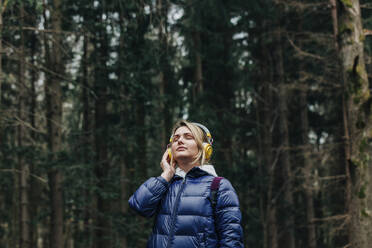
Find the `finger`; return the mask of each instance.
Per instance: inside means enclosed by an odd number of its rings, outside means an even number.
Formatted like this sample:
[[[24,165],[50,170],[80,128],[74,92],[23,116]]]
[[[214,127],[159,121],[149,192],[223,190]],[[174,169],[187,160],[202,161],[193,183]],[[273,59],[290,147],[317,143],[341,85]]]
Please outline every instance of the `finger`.
[[[170,165],[171,162],[171,156],[170,158],[169,154],[167,150],[167,155],[166,160]]]
[[[171,159],[168,149],[164,152],[163,156],[163,160],[165,160],[169,165],[171,161]]]
[[[162,161],[167,161],[168,154],[168,150],[166,150],[163,155],[162,157]]]

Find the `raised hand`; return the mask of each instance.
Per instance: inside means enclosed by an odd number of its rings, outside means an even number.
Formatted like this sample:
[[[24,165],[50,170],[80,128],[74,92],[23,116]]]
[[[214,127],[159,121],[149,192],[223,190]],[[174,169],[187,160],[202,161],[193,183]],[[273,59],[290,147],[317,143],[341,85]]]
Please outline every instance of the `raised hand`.
[[[175,166],[176,164],[174,160],[172,165],[171,166],[171,161],[168,156],[168,151],[166,150],[163,155],[161,160],[160,165],[163,171],[161,175],[163,178],[169,182],[171,180],[175,173]]]

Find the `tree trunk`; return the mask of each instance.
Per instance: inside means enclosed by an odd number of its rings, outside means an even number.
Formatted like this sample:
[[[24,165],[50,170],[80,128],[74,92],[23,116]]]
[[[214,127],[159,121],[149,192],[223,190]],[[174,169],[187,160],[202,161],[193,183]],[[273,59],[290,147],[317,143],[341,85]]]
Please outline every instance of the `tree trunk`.
[[[282,185],[284,192],[283,202],[281,204],[282,212],[284,216],[284,221],[282,224],[283,228],[281,232],[282,232],[280,239],[282,241],[280,246],[282,247],[295,248],[294,229],[294,205],[292,191],[293,193],[293,181],[292,176],[289,150],[290,148],[289,139],[288,124],[287,115],[288,117],[287,102],[287,94],[285,85],[281,84],[279,87],[279,136],[281,141],[279,146],[280,152],[280,160],[282,181]]]
[[[27,90],[25,79],[25,41],[23,28],[24,26],[24,7],[23,3],[20,3],[20,24],[21,42],[19,52],[19,77],[18,81],[19,91],[19,118],[22,122],[18,127],[18,145],[21,151],[26,148],[26,141],[27,137],[26,130],[25,126],[23,122],[27,122],[26,107],[26,88]],[[20,247],[25,248],[31,247],[30,236],[29,237],[30,231],[29,200],[28,190],[29,186],[29,167],[26,160],[24,156],[24,152],[20,152],[18,155],[18,160],[20,171],[20,238]]]
[[[328,0],[330,1],[331,9],[331,13],[333,26],[333,30],[335,45],[336,51],[340,50],[339,49],[337,41],[338,32],[338,28],[337,11],[337,7],[336,0]]]
[[[31,247],[37,247],[37,216],[40,199],[41,191],[38,182],[34,178],[30,177],[29,190],[30,205],[29,209],[30,217],[30,233]],[[36,111],[37,101],[36,84],[38,77],[35,69],[31,69],[30,74],[30,96],[29,115],[30,125],[35,130],[30,130],[30,138],[33,143],[36,143],[37,135],[35,131],[36,127]],[[35,55],[36,51],[37,41],[36,33],[32,33],[30,41],[30,50],[31,66],[36,67]],[[30,161],[30,173],[34,172],[34,163]],[[36,25],[36,17],[33,16],[31,22],[33,27]],[[33,8],[36,9],[36,3],[34,3]]]
[[[126,152],[122,152],[120,156],[120,188],[121,192],[120,197],[120,212],[125,219],[128,215],[128,207],[129,189],[128,191],[129,183],[129,178],[126,161]],[[118,74],[119,76],[118,81],[124,83],[125,79],[125,74],[123,69],[124,65],[125,47],[125,42],[124,25],[125,21],[122,11],[119,15],[121,21],[120,32],[119,55],[119,67]],[[127,119],[130,112],[129,107],[129,103],[127,98],[128,94],[125,86],[123,90],[121,108],[122,110],[120,115],[121,117],[121,126],[120,131],[121,139],[123,147],[127,147],[127,134],[125,128],[126,121],[125,116]],[[120,240],[120,248],[128,248],[128,237],[126,232],[121,233]]]
[[[2,88],[3,76],[2,63],[3,45],[2,47],[3,33],[3,14],[5,10],[6,6],[4,6],[3,0],[0,0],[0,109],[1,111],[2,97]],[[2,122],[0,118],[0,120],[0,128]],[[1,141],[0,139],[0,143],[1,145]]]
[[[307,94],[307,86],[303,86],[300,93],[300,108],[301,122],[302,150],[303,164],[304,186],[303,184],[304,189],[306,204],[307,231],[307,242],[309,248],[316,248],[316,233],[314,221],[315,214],[314,213],[313,192],[312,167],[312,163],[310,157],[311,151],[311,147],[309,143],[308,135],[309,131],[308,117]]]
[[[282,216],[283,222],[282,224],[283,228],[280,236],[279,247],[294,248],[295,246],[294,231],[294,207],[292,191],[293,193],[293,182],[291,170],[289,134],[288,129],[288,107],[287,109],[288,90],[285,84],[284,77],[284,72],[282,48],[281,31],[279,26],[275,32],[275,46],[274,53],[275,69],[274,80],[278,87],[278,96],[279,118],[279,144],[278,144],[280,156],[279,163],[281,166],[281,175],[282,179],[281,182],[284,194],[283,202],[281,202]]]
[[[3,0],[0,0],[0,111],[2,111],[2,102],[3,104],[2,97],[2,93],[3,95],[2,88],[3,76],[2,63],[3,45],[2,47],[3,33],[3,15],[5,8],[3,2]],[[0,133],[2,136],[3,123],[3,119],[1,115],[0,120]],[[4,205],[5,207],[5,196],[1,195],[0,198],[1,201]],[[4,239],[3,237],[0,241],[4,241],[4,245],[7,237],[4,234]],[[0,138],[0,146],[2,146],[2,138]],[[12,213],[13,213],[14,209],[13,211],[9,211]],[[15,215],[17,213],[14,213],[14,217]],[[3,209],[2,205],[1,208],[2,209]]]
[[[199,31],[193,31],[193,40],[194,46],[195,66],[195,84],[193,88],[193,99],[195,104],[196,99],[202,94],[203,90],[203,82],[202,63],[202,59],[201,50],[202,44],[201,39],[201,35]]]
[[[92,134],[92,126],[93,120],[91,112],[90,100],[89,93],[91,88],[90,81],[92,80],[90,66],[89,61],[92,50],[92,45],[90,41],[89,36],[85,32],[84,37],[83,49],[82,64],[82,95],[83,113],[83,117],[82,132],[83,130],[82,141],[83,146],[82,148],[83,158],[83,162],[85,166],[89,167],[89,164],[91,161],[90,151],[92,150],[91,145],[93,143]],[[83,218],[83,230],[78,230],[82,232],[82,238],[84,246],[91,247],[93,240],[92,241],[93,234],[93,230],[90,222],[92,218],[92,193],[91,189],[87,188],[84,193],[85,201],[84,211]],[[89,171],[85,175],[85,179],[89,185],[93,185]],[[89,170],[87,167],[87,171]]]
[[[339,99],[336,104],[335,111],[338,113],[337,118],[338,125],[335,136],[337,145],[334,152],[338,155],[336,161],[337,166],[333,166],[331,169],[331,175],[344,175],[346,179],[338,181],[335,186],[338,190],[330,191],[330,201],[334,204],[330,207],[335,215],[342,215],[347,216],[346,204],[346,203],[350,197],[348,192],[350,192],[350,180],[348,180],[348,163],[346,158],[349,149],[348,147],[349,135],[347,125],[347,120],[345,104],[345,99],[343,87],[343,83],[341,83],[340,88],[341,88],[340,92],[336,92],[335,99]],[[331,10],[331,14],[333,25],[333,33],[335,45],[335,53],[338,57],[337,63],[339,72],[342,72],[342,62],[338,40],[338,27],[339,23],[338,18],[337,0],[330,0]],[[332,239],[332,244],[338,246],[347,246],[348,242],[347,231],[341,232]],[[346,228],[349,218],[345,217],[343,221],[334,228]],[[342,74],[336,78],[339,82],[343,82]]]
[[[194,104],[197,103],[197,100],[203,92],[203,70],[202,66],[203,62],[202,55],[202,42],[201,33],[200,28],[201,30],[202,23],[199,23],[199,27],[195,27],[191,30],[193,46],[193,51],[195,62],[194,60],[195,65],[194,78],[193,92],[192,93],[193,99],[192,99]],[[198,11],[193,10],[194,15],[199,15],[201,14],[196,12]],[[198,16],[194,16],[195,19],[199,19],[202,17]],[[188,1],[191,3],[189,4],[194,4],[193,1]],[[196,6],[192,6],[191,8],[197,8]]]
[[[140,151],[140,154],[139,152],[137,158],[139,171],[137,171],[138,174],[141,179],[141,180],[145,180],[147,177],[147,167],[146,142],[145,115],[146,117],[144,99],[137,103],[136,108],[136,116],[137,134],[138,144],[140,144],[141,153]]]
[[[109,57],[108,54],[108,39],[106,29],[100,28],[97,42],[101,46],[96,48],[100,57],[95,70],[95,85],[94,87],[96,96],[95,107],[95,130],[94,134],[95,144],[95,174],[97,181],[97,188],[96,192],[97,206],[95,240],[93,246],[99,248],[111,247],[111,222],[109,219],[108,215],[110,211],[110,202],[104,197],[107,189],[106,184],[110,167],[108,156],[107,140],[108,136],[108,131],[106,123],[107,115],[108,91],[106,81],[109,79],[108,74],[107,61]]]
[[[259,83],[257,87],[258,95],[257,100],[257,124],[259,132],[259,136],[258,140],[259,146],[259,160],[260,165],[259,169],[260,177],[264,179],[260,187],[260,195],[261,220],[263,228],[263,248],[278,248],[278,242],[276,214],[276,204],[273,193],[274,183],[274,173],[276,166],[276,161],[273,154],[273,145],[272,141],[273,137],[272,129],[273,121],[273,114],[272,110],[273,106],[273,95],[271,83],[273,79],[271,67],[273,67],[269,54],[268,47],[264,44],[264,40],[260,40],[260,55],[258,59],[260,68],[259,76],[257,75]],[[266,22],[261,24],[261,28],[262,32],[265,32],[267,24]]]
[[[278,248],[278,233],[276,216],[277,210],[277,204],[274,198],[274,192],[275,174],[277,161],[274,158],[272,153],[273,149],[272,142],[272,117],[271,112],[272,104],[272,92],[270,88],[269,82],[265,81],[260,93],[263,102],[259,110],[261,118],[259,124],[261,131],[260,139],[261,141],[261,150],[260,154],[261,160],[260,171],[261,177],[266,179],[267,184],[261,186],[261,207],[264,236],[264,248]]]
[[[62,122],[62,98],[61,79],[64,73],[64,68],[62,62],[62,39],[61,35],[62,17],[61,0],[53,0],[53,10],[51,14],[52,20],[52,26],[53,32],[52,37],[53,41],[52,46],[53,56],[47,59],[50,61],[51,69],[54,73],[50,78],[50,82],[45,83],[47,114],[46,116],[48,129],[48,147],[50,155],[50,161],[57,162],[61,148]],[[64,244],[64,234],[63,230],[64,224],[64,216],[63,189],[62,185],[63,181],[63,175],[59,168],[54,166],[49,170],[48,174],[50,190],[51,210],[50,248],[63,248]],[[48,45],[48,41],[46,41],[46,48],[48,52],[46,55],[50,54]]]
[[[342,77],[344,85],[344,123],[346,142],[345,140],[346,187],[346,211],[349,216],[347,226],[349,245],[352,247],[365,248],[369,247],[372,242],[372,224],[370,211],[372,200],[370,179],[372,171],[371,161],[369,157],[371,147],[372,129],[371,117],[372,101],[364,59],[364,37],[361,20],[361,12],[359,0],[344,1],[339,0],[338,17],[338,37],[340,53],[340,57],[342,65]]]
[[[120,173],[120,187],[121,191],[120,198],[120,211],[123,216],[126,217],[128,216],[128,197],[129,199],[128,188],[129,185],[128,180],[129,180],[125,158],[124,156],[121,156],[120,162],[121,160]],[[127,236],[126,232],[120,234],[120,248],[128,248]],[[126,136],[125,131],[123,128],[121,131],[121,137],[124,144],[125,146],[126,142]]]
[[[158,35],[161,54],[160,55],[159,74],[159,78],[160,108],[160,113],[162,113],[162,118],[160,119],[161,133],[161,141],[162,151],[165,151],[167,144],[168,146],[169,140],[170,124],[171,120],[169,112],[168,101],[168,72],[170,66],[168,59],[168,52],[167,29],[167,23],[166,18],[168,14],[168,5],[167,1],[161,0],[157,0],[157,7],[159,23],[159,35]]]
[[[105,216],[108,212],[108,204],[104,198],[105,192],[105,181],[106,183],[109,167],[108,155],[107,146],[107,130],[105,124],[107,113],[107,96],[106,87],[102,85],[96,87],[95,93],[97,97],[95,105],[95,141],[96,163],[95,174],[98,181],[97,186],[97,214],[96,229],[95,236],[97,240],[95,244],[97,248],[112,247],[107,245],[108,240],[110,239],[109,236],[110,223],[107,216]]]

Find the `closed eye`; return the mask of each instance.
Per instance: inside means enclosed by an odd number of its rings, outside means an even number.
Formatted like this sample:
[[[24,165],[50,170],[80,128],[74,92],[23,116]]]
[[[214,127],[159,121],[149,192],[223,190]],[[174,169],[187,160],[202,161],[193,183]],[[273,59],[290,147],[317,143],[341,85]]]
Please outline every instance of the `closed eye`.
[[[185,135],[186,139],[193,139],[194,138],[191,134],[187,134]]]
[[[179,134],[175,135],[174,134],[173,141],[174,142],[178,141],[181,136],[185,137],[183,138],[189,140],[195,139],[194,138],[194,136],[190,133],[184,133],[186,134],[178,135]]]

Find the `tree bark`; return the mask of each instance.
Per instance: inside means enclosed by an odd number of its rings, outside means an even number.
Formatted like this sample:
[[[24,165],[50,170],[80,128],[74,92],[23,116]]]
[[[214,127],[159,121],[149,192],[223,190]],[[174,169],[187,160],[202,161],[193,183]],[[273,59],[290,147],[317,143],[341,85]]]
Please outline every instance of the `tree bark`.
[[[89,93],[91,88],[90,81],[92,80],[91,73],[90,65],[89,61],[92,50],[92,45],[88,34],[84,33],[82,64],[82,93],[83,115],[82,132],[83,130],[82,141],[82,149],[83,161],[84,165],[88,167],[92,159],[91,158],[90,154],[92,150],[91,144],[93,143],[92,132],[92,124],[90,124],[94,122],[91,112],[91,107]],[[91,247],[92,243],[93,231],[92,226],[90,222],[92,218],[92,193],[91,189],[87,188],[84,193],[85,201],[84,211],[83,218],[83,225],[82,236],[83,242],[86,247]],[[92,185],[93,183],[90,177],[90,173],[88,171],[85,175],[85,179],[89,185]]]
[[[54,73],[50,77],[50,82],[46,82],[45,85],[47,111],[48,145],[50,161],[57,162],[61,148],[62,122],[62,98],[61,79],[64,73],[64,68],[62,62],[62,44],[61,29],[62,25],[61,0],[53,0],[53,9],[51,14],[52,20],[52,27],[53,31],[52,38],[53,39],[52,48],[53,56],[48,58],[50,62],[51,69]],[[50,190],[51,210],[50,248],[63,248],[64,244],[64,216],[63,189],[62,185],[63,181],[63,176],[61,170],[54,165],[49,171],[48,174]],[[49,53],[48,41],[46,41],[46,57]]]
[[[202,94],[204,86],[203,85],[203,69],[202,48],[201,27],[202,23],[199,23],[198,27],[194,27],[191,31],[193,48],[193,52],[195,61],[194,60],[195,65],[194,78],[194,84],[192,88],[193,99],[192,99],[194,104],[197,103],[197,98]],[[195,19],[199,19],[202,17],[198,16],[194,15],[200,15],[197,10],[193,10],[192,12],[194,16],[193,17]],[[190,4],[193,5],[193,1],[189,1]],[[193,6],[190,7],[193,8],[197,8],[199,7]]]
[[[161,0],[157,0],[157,13],[159,21],[159,27],[158,25],[159,32],[158,39],[159,37],[160,54],[159,73],[159,77],[160,109],[160,113],[162,113],[162,117],[160,121],[161,131],[161,141],[162,151],[166,151],[165,150],[169,142],[170,121],[170,117],[168,103],[169,102],[168,95],[168,89],[169,85],[168,78],[168,71],[170,66],[168,59],[168,52],[167,29],[167,23],[166,18],[168,14],[168,5],[167,1]]]
[[[284,194],[284,202],[281,202],[282,213],[284,216],[282,225],[283,227],[280,237],[280,247],[293,248],[295,247],[294,229],[293,198],[292,191],[293,193],[293,185],[292,172],[290,158],[290,149],[288,125],[288,107],[287,109],[288,90],[285,84],[284,77],[284,70],[283,61],[281,27],[279,26],[275,31],[275,47],[273,57],[274,55],[275,67],[274,80],[278,87],[278,97],[279,119],[279,144],[278,144],[280,156],[279,162],[281,167],[281,175],[282,179],[281,182]]]
[[[120,170],[120,187],[121,191],[120,198],[120,211],[123,217],[129,216],[128,215],[128,204],[129,192],[128,188],[129,184],[128,181],[129,179],[127,169],[127,165],[124,156],[122,156],[120,160],[121,161]],[[128,241],[126,231],[125,233],[121,233],[120,242],[120,248],[128,248]],[[121,129],[121,137],[124,144],[125,146],[126,142],[126,135],[125,130]]]
[[[340,98],[336,104],[335,110],[338,114],[337,119],[338,124],[335,135],[337,144],[335,151],[338,155],[336,161],[338,165],[331,168],[331,175],[345,175],[345,179],[339,181],[335,186],[338,190],[330,191],[330,199],[333,203],[331,208],[333,213],[337,215],[345,215],[347,202],[350,197],[348,192],[350,192],[350,180],[347,179],[349,176],[347,157],[349,148],[348,149],[349,135],[347,125],[348,125],[346,112],[344,91],[343,89],[342,66],[342,62],[338,40],[339,33],[338,32],[339,25],[338,16],[337,0],[330,0],[331,10],[331,14],[333,25],[333,33],[335,45],[335,53],[338,57],[337,64],[340,74],[337,78],[340,83],[340,92],[336,91],[336,99]],[[337,246],[344,246],[348,244],[347,232],[341,232],[333,238],[332,243]],[[335,228],[346,227],[349,219],[350,218],[346,218]]]
[[[34,179],[30,176],[29,189],[29,193],[30,205],[29,209],[30,215],[30,233],[31,247],[37,247],[37,216],[40,198],[41,192],[39,183]],[[29,117],[31,127],[36,130],[36,112],[37,102],[36,83],[38,79],[38,75],[35,69],[31,69],[30,74],[30,94]],[[30,40],[30,49],[31,67],[37,67],[36,63],[35,58],[37,43],[38,39],[35,33],[32,33]],[[30,130],[30,138],[33,143],[36,143],[37,134],[34,130]],[[32,173],[35,169],[34,163],[30,161],[29,168],[30,166],[30,173]],[[32,26],[36,25],[36,17],[32,16],[30,21]],[[37,8],[36,7],[36,3],[33,3],[33,9]]]
[[[107,113],[107,92],[105,86],[97,86],[95,92],[97,96],[95,107],[95,121],[96,125],[95,130],[95,141],[96,163],[95,174],[98,181],[97,186],[97,217],[95,237],[96,237],[95,247],[100,248],[109,247],[107,244],[109,237],[110,222],[105,214],[108,214],[108,205],[106,201],[103,196],[105,189],[105,182],[107,178],[109,167],[108,155],[107,146],[107,132],[105,124]]]
[[[3,14],[5,10],[6,6],[4,6],[3,0],[0,0],[0,109],[1,111],[2,97],[2,86],[3,76],[2,63],[3,45],[2,47],[3,33]],[[1,118],[0,120],[0,126],[1,124]],[[0,139],[0,143],[1,145],[1,141]]]
[[[203,90],[203,80],[202,59],[201,50],[202,44],[201,39],[201,35],[199,31],[195,30],[192,35],[193,35],[194,50],[195,62],[195,84],[193,88],[193,99],[195,104],[196,99],[202,94]]]
[[[18,164],[17,165],[13,167],[14,171],[18,171],[16,172],[15,172],[13,177],[14,179],[14,184],[13,182],[14,187],[14,191],[12,199],[12,204],[13,208],[11,210],[12,219],[11,224],[11,228],[10,247],[19,248],[19,239],[20,232],[19,234],[20,225],[19,227],[20,217],[20,206],[19,199],[20,201],[19,184],[20,186],[19,179],[19,174],[17,173],[19,171]]]
[[[29,237],[30,231],[29,200],[28,187],[29,189],[29,166],[24,156],[24,152],[20,152],[18,155],[18,160],[20,171],[20,239],[20,247],[25,248],[31,247],[30,236]],[[25,79],[25,41],[23,28],[24,26],[24,7],[23,3],[20,3],[20,32],[21,40],[19,52],[19,77],[18,81],[19,91],[19,119],[23,122],[27,122],[26,105],[26,88],[27,90]],[[21,151],[25,149],[27,145],[26,141],[27,137],[27,130],[22,122],[18,127],[18,145]]]
[[[314,221],[315,214],[314,212],[313,193],[312,166],[312,162],[310,158],[311,152],[311,147],[309,143],[308,135],[309,131],[308,117],[307,94],[307,86],[303,87],[300,92],[300,109],[301,121],[302,151],[301,150],[303,161],[304,189],[306,204],[307,233],[308,248],[316,248],[316,231]]]
[[[136,115],[137,135],[138,143],[141,147],[140,146],[141,151],[138,155],[137,158],[139,171],[137,173],[141,179],[141,180],[145,180],[147,177],[147,169],[146,140],[145,119],[146,114],[145,111],[144,99],[142,99],[136,106]]]
[[[94,134],[95,152],[95,174],[97,181],[97,188],[96,193],[97,205],[95,239],[93,246],[97,248],[104,248],[112,246],[111,239],[111,222],[108,217],[110,210],[110,202],[104,197],[107,189],[106,184],[110,167],[108,156],[108,149],[107,145],[108,131],[106,123],[108,103],[108,90],[106,82],[109,79],[108,74],[107,61],[109,57],[108,54],[108,40],[107,33],[105,28],[100,28],[97,43],[101,45],[96,47],[100,58],[95,70],[95,81],[94,90],[96,95],[95,108],[95,130]],[[107,14],[102,11],[102,15]],[[105,22],[105,19],[100,21]],[[101,8],[104,9],[103,5]]]
[[[282,232],[280,239],[282,241],[280,246],[282,247],[295,248],[294,227],[294,205],[292,191],[293,193],[293,183],[292,174],[289,151],[290,147],[289,141],[288,122],[287,118],[288,114],[287,103],[287,89],[282,83],[279,87],[279,136],[281,141],[279,146],[280,152],[280,160],[282,181],[282,185],[284,192],[283,202],[281,204],[282,212],[284,216],[284,221],[282,224],[283,228],[281,232]]]
[[[333,30],[335,45],[336,51],[340,50],[339,49],[337,41],[338,32],[338,28],[337,11],[337,7],[336,0],[328,0],[330,1],[331,9],[331,13],[333,26]]]
[[[121,192],[120,197],[120,212],[125,219],[128,215],[129,182],[129,178],[126,161],[126,153],[125,151],[120,154],[120,188]],[[118,81],[124,83],[125,79],[125,74],[123,69],[124,65],[125,47],[125,41],[124,26],[125,20],[124,16],[122,12],[119,13],[120,19],[120,30],[119,56],[119,63],[118,74],[119,76]],[[124,118],[128,118],[128,114],[130,113],[129,107],[129,103],[127,97],[128,95],[126,87],[123,87],[123,91],[121,108],[122,110],[120,114],[121,118],[120,126],[121,124],[120,132],[122,144],[123,148],[127,146],[127,134],[125,129],[125,125],[127,120]],[[121,234],[120,241],[120,248],[128,248],[128,237],[126,232]]]
[[[276,166],[276,161],[273,155],[273,132],[273,114],[272,110],[273,106],[273,95],[271,81],[272,83],[273,78],[271,69],[273,66],[267,46],[264,44],[264,40],[260,39],[260,55],[258,59],[260,70],[258,77],[258,81],[260,81],[257,87],[258,95],[257,100],[257,124],[259,132],[259,136],[258,140],[259,146],[259,160],[260,165],[259,169],[260,177],[264,179],[260,187],[260,195],[261,220],[263,228],[263,248],[278,248],[278,242],[276,214],[276,204],[273,193],[274,183],[274,174]],[[267,23],[266,21],[260,25],[262,32],[265,32],[267,28]]]
[[[346,179],[346,211],[348,215],[347,229],[349,244],[352,247],[365,248],[369,247],[372,242],[372,226],[370,209],[372,201],[370,177],[372,170],[371,162],[369,155],[371,147],[372,129],[371,119],[372,115],[372,98],[369,89],[369,84],[364,59],[364,37],[361,19],[361,12],[359,0],[338,0],[338,37],[342,70],[342,75],[344,90],[344,130],[346,139],[344,145],[345,149]]]

